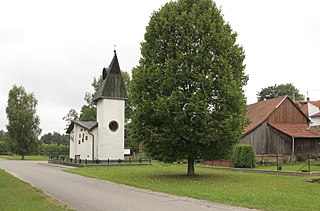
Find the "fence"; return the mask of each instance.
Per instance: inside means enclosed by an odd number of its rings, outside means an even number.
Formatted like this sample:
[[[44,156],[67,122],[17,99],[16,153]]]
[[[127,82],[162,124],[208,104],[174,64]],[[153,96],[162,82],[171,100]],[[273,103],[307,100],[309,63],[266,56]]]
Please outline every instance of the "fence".
[[[90,166],[109,165],[138,165],[136,164],[144,165],[148,164],[150,165],[152,161],[150,158],[146,159],[138,158],[140,159],[130,159],[132,158],[122,160],[120,159],[114,159],[98,160],[100,159],[94,160],[82,159],[78,158],[74,159],[75,158],[70,158],[67,156],[49,156],[49,163],[53,163],[58,164],[76,166]]]

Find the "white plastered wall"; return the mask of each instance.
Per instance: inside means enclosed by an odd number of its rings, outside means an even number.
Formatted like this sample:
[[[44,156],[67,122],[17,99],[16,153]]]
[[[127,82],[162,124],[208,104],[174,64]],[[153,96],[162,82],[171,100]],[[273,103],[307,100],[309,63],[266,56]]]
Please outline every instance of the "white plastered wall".
[[[313,115],[319,113],[319,108],[311,103],[308,102],[308,114],[311,121],[311,126],[316,126],[320,125],[320,117],[310,117]]]
[[[76,124],[75,124],[73,129],[70,134],[70,158],[74,159],[76,155],[80,155],[80,159],[83,159],[92,160],[92,146],[93,142],[92,141],[93,137],[89,133],[89,131],[88,131],[82,127]],[[90,132],[94,135],[95,142],[96,140],[98,135],[97,132],[97,127]],[[97,148],[95,143],[95,149],[94,153],[96,159]]]
[[[99,160],[103,160],[112,159],[112,160],[119,159],[124,160],[124,120],[125,102],[124,100],[106,99],[100,99],[97,103],[97,110],[98,132],[98,137],[97,144],[98,150],[97,155]],[[118,124],[118,128],[115,132],[110,130],[109,125],[111,121],[116,121]]]

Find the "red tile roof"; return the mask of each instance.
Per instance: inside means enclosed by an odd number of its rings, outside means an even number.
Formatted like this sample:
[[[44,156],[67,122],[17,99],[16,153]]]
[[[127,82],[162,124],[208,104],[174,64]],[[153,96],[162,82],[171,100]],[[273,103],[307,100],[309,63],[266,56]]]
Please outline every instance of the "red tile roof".
[[[246,118],[247,118],[251,121],[250,125],[249,125],[244,128],[244,135],[248,134],[250,132],[263,123],[271,114],[287,97],[288,96],[283,96],[278,98],[270,99],[265,101],[261,101],[247,106],[247,111]]]
[[[316,130],[309,129],[309,125],[308,124],[298,123],[267,123],[270,125],[274,128],[290,136],[297,138],[320,138],[320,132],[314,131]]]
[[[309,102],[319,108],[320,108],[320,100],[318,101],[309,101]]]
[[[304,114],[308,116],[308,105],[306,102],[301,108],[301,109]],[[320,100],[318,101],[309,101],[309,103],[310,103],[319,108],[320,108]],[[317,115],[316,113],[315,115]]]

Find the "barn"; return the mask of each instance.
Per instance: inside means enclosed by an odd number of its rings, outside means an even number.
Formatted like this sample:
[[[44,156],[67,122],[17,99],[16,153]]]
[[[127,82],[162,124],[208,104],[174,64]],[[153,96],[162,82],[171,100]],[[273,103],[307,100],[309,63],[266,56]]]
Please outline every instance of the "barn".
[[[274,154],[283,155],[284,159],[288,161],[292,161],[296,159],[297,156],[305,156],[309,155],[316,156],[319,154],[320,134],[319,132],[309,127],[309,119],[295,104],[288,96],[284,96],[259,102],[247,106],[247,118],[251,123],[244,128],[244,133],[240,142],[243,144],[249,144],[253,146],[256,155],[267,154]]]

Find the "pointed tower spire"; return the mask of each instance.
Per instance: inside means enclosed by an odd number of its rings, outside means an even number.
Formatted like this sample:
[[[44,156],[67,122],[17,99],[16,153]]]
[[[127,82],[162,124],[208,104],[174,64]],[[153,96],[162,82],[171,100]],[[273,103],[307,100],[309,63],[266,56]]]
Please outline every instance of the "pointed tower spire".
[[[118,73],[122,72],[120,70],[120,68],[116,52],[116,50],[114,50],[114,56],[109,66],[109,69],[110,67],[112,73]]]
[[[121,75],[121,72],[116,52],[116,50],[114,50],[114,56],[108,68],[103,68],[102,75],[103,80],[99,86],[98,90],[94,97],[93,96],[93,101],[95,104],[97,100],[102,99],[127,99],[127,92],[126,92],[123,79]]]

